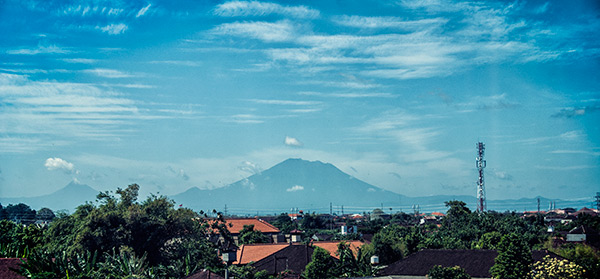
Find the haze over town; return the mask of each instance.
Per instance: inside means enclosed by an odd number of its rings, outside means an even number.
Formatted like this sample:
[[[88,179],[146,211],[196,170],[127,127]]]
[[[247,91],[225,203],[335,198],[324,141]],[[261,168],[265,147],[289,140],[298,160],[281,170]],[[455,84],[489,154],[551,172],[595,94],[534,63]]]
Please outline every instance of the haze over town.
[[[0,197],[36,196],[53,192],[74,180],[104,191],[134,183],[141,185],[141,196],[155,191],[172,196],[192,187],[213,190],[270,168],[289,158],[327,162],[368,183],[406,196],[427,196],[437,194],[476,195],[475,145],[479,141],[486,143],[486,186],[488,200],[539,196],[568,199],[592,198],[600,187],[600,144],[599,118],[600,101],[599,56],[600,7],[597,1],[467,1],[265,1],[17,1],[7,0],[0,9]]]

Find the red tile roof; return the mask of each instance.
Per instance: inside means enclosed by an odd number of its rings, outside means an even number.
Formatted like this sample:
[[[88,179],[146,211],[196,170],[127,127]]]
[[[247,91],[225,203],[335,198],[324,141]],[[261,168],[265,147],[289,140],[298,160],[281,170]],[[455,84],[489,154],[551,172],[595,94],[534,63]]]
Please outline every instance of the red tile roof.
[[[285,243],[280,243],[274,244],[268,243],[270,244],[245,244],[241,245],[237,251],[237,261],[232,264],[247,264],[251,262],[256,262],[273,254],[285,248],[291,244]]]
[[[263,233],[274,233],[276,234],[280,232],[278,228],[270,224],[263,220],[255,218],[234,218],[230,219],[226,219],[226,226],[230,233],[235,234],[239,233],[243,229],[244,225],[254,225],[254,231],[260,231]]]
[[[21,259],[17,258],[0,258],[0,278],[5,279],[17,279],[26,278],[26,277],[19,275],[10,269],[11,268],[16,269],[20,269]]]
[[[577,216],[581,214],[587,214],[593,216],[597,216],[598,214],[598,210],[594,209],[586,208],[588,207],[583,207],[583,208],[572,214]]]

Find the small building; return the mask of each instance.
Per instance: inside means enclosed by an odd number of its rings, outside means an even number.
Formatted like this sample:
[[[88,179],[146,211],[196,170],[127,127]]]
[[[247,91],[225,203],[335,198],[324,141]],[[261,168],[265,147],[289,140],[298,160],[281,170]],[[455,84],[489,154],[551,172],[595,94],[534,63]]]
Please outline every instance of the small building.
[[[580,242],[588,244],[597,247],[599,246],[600,234],[593,229],[585,225],[581,225],[573,229],[567,233],[566,238],[566,242]]]
[[[265,270],[270,275],[276,275],[285,274],[284,278],[301,278],[301,274],[305,270],[306,266],[312,259],[312,254],[315,248],[304,244],[292,244],[262,259],[251,264],[256,270]]]
[[[238,244],[238,240],[240,232],[244,229],[244,225],[245,226],[253,225],[255,231],[260,231],[264,235],[268,237],[270,242],[275,243],[281,242],[284,239],[279,229],[267,222],[261,219],[255,218],[231,218],[229,219],[225,219],[225,225],[227,229],[233,238],[236,245]]]
[[[495,259],[498,255],[497,250],[449,250],[441,249],[437,250],[431,249],[425,249],[410,255],[406,258],[393,263],[388,266],[381,271],[382,278],[409,279],[425,278],[430,269],[437,265],[444,267],[449,267],[460,266],[468,274],[473,278],[491,278],[490,269],[495,264]],[[534,250],[532,253],[532,258],[534,262],[542,260],[546,255],[550,255],[551,257],[560,258],[559,256],[545,250]]]

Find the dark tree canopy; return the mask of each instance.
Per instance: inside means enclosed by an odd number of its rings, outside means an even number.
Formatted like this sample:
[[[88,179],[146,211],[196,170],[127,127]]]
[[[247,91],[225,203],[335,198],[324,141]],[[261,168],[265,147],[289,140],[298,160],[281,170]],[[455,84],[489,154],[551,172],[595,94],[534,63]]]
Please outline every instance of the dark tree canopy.
[[[527,278],[532,260],[531,252],[524,240],[516,233],[513,233],[502,236],[501,240],[497,247],[498,251],[498,255],[495,260],[495,263],[490,270],[491,275],[495,278],[516,279]]]

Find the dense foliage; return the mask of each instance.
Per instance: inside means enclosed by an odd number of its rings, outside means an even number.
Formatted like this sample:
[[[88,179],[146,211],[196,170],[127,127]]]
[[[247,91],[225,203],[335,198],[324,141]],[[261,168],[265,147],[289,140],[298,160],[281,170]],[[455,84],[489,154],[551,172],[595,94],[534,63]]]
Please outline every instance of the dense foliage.
[[[152,195],[142,202],[137,201],[139,185],[133,184],[124,189],[117,189],[118,198],[107,192],[99,193],[96,203],[87,203],[79,206],[72,215],[60,214],[48,227],[36,226],[15,226],[13,222],[1,221],[0,226],[2,233],[0,243],[6,247],[3,251],[28,258],[21,272],[25,275],[33,277],[56,278],[64,278],[68,273],[70,278],[123,278],[131,276],[138,278],[180,278],[202,268],[222,269],[222,264],[216,251],[219,247],[208,241],[208,236],[224,224],[216,219],[206,223],[208,217],[184,208],[174,208],[174,203],[165,197]]]
[[[241,244],[266,243],[270,241],[268,237],[263,234],[262,232],[254,230],[254,225],[244,225],[242,230],[240,230],[238,239],[238,243]]]
[[[427,278],[432,279],[469,279],[472,277],[466,273],[465,270],[458,266],[452,267],[443,267],[439,265],[437,265],[430,269],[427,275]]]
[[[324,279],[331,278],[335,277],[335,273],[331,269],[334,265],[334,261],[329,252],[322,248],[318,247],[314,247],[314,249],[311,260],[306,267],[304,272],[303,277],[307,279]]]
[[[498,244],[498,255],[495,260],[495,263],[490,270],[491,275],[495,278],[512,279],[519,279],[526,278],[529,272],[532,259],[530,249],[522,238],[518,234],[513,233],[503,236]]]
[[[232,239],[222,216],[214,210],[210,218],[205,213],[174,206],[174,202],[163,196],[151,195],[143,201],[137,201],[139,185],[133,184],[124,189],[117,189],[115,193],[105,192],[98,194],[96,202],[80,205],[73,214],[57,213],[45,208],[35,211],[25,204],[9,205],[0,209],[0,257],[19,257],[28,259],[21,270],[22,274],[32,278],[67,278],[102,278],[182,278],[205,268],[223,274],[225,267],[218,256],[218,250],[225,248]],[[363,234],[374,233],[371,243],[363,245],[356,254],[344,241],[339,245],[337,255],[340,260],[333,261],[329,254],[317,248],[304,274],[308,278],[350,277],[373,276],[382,265],[387,265],[423,249],[497,249],[500,255],[491,271],[495,278],[524,278],[532,269],[530,250],[544,248],[553,251],[581,268],[581,278],[600,278],[600,254],[592,247],[582,244],[570,244],[554,247],[541,215],[525,218],[514,213],[471,212],[462,201],[449,201],[447,215],[438,224],[419,224],[419,215],[406,213],[386,214],[379,209],[376,218],[346,219],[346,226],[359,225],[359,233],[342,235],[332,227],[332,221],[314,213],[305,215],[299,220],[293,221],[285,214],[278,215],[272,223],[286,233],[298,229],[304,232],[303,239],[308,241],[313,234],[328,235],[333,239],[344,240],[360,239]],[[245,226],[238,237],[239,243],[261,243],[270,240],[251,226]],[[229,267],[230,273],[239,278],[272,278],[265,272],[248,267]],[[596,229],[600,224],[600,217],[582,215],[571,224],[556,226],[566,231],[582,224]],[[430,277],[448,273],[461,277],[460,272],[451,268],[436,268]],[[555,263],[548,262],[534,266],[540,275]],[[379,267],[370,265],[370,257],[378,255],[381,263]]]

